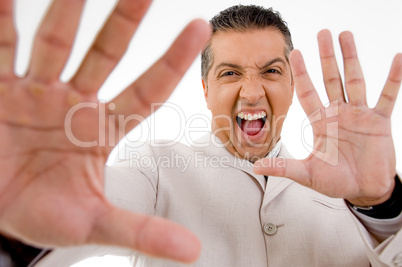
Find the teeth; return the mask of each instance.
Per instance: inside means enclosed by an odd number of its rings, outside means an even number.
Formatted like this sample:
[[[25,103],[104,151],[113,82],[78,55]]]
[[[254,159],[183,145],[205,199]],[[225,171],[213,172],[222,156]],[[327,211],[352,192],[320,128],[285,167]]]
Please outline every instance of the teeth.
[[[241,118],[241,119],[250,120],[248,121],[260,119],[266,117],[266,113],[264,111],[260,111],[262,112],[252,114],[250,113],[239,112],[237,116]]]

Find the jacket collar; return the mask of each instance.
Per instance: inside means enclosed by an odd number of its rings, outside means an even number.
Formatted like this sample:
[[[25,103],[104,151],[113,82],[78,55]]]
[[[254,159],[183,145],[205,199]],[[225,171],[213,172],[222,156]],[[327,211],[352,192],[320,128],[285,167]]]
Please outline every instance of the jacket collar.
[[[261,187],[263,191],[267,190],[266,194],[269,193],[278,191],[278,189],[281,191],[291,183],[294,181],[281,177],[269,176],[268,181],[268,186],[265,184],[267,183],[265,177],[262,175],[256,175],[253,171],[253,163],[235,156],[229,152],[219,138],[215,136],[211,131],[193,143],[192,146],[197,150],[202,150],[209,155],[213,155],[225,160],[221,160],[222,164],[226,164],[231,167],[238,169],[248,174],[256,180]],[[280,140],[274,147],[267,155],[266,158],[278,157],[291,158],[292,157]]]

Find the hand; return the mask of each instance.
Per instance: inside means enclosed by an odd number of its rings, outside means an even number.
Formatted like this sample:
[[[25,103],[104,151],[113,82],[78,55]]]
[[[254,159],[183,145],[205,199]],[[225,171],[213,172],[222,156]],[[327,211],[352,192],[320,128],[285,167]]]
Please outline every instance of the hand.
[[[339,38],[342,51],[345,69],[345,94],[334,53],[331,35],[326,29],[317,34],[325,86],[330,103],[328,107],[323,106],[308,75],[300,51],[292,51],[290,58],[298,98],[312,125],[314,140],[313,152],[305,160],[281,159],[271,160],[263,159],[255,164],[254,171],[258,174],[284,176],[330,197],[343,198],[355,205],[364,206],[376,205],[384,202],[391,196],[394,186],[394,179],[396,172],[396,164],[394,147],[391,134],[391,123],[390,118],[400,85],[402,77],[402,54],[395,55],[389,75],[381,95],[375,108],[371,109],[367,106],[365,92],[365,85],[352,34],[348,32],[341,33]]]
[[[19,78],[13,73],[16,38],[12,15],[12,0],[5,0],[0,3],[0,165],[1,172],[0,185],[0,233],[39,246],[68,246],[92,243],[123,246],[152,255],[188,262],[196,259],[200,250],[198,239],[193,234],[181,227],[164,219],[131,213],[112,206],[103,194],[103,171],[108,155],[122,134],[136,126],[137,121],[123,122],[128,115],[135,114],[145,117],[149,115],[151,103],[166,100],[209,37],[209,26],[203,21],[197,20],[190,23],[183,31],[165,55],[136,81],[110,103],[99,103],[97,97],[98,89],[121,58],[133,34],[150,4],[150,0],[121,0],[100,32],[74,77],[67,83],[59,82],[59,76],[68,58],[84,1],[58,0],[53,2],[39,30],[35,40],[29,69],[25,77]],[[124,120],[111,123],[108,119],[111,114]],[[77,141],[90,145],[78,146]]]

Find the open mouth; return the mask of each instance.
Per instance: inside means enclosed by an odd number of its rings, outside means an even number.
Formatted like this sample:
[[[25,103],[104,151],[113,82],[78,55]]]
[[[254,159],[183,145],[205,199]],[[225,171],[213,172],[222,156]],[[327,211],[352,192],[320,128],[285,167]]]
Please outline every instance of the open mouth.
[[[261,112],[255,113],[239,112],[237,116],[236,115],[236,120],[241,130],[246,134],[252,136],[256,135],[261,131],[265,124],[267,118],[266,113],[267,112],[262,111]]]

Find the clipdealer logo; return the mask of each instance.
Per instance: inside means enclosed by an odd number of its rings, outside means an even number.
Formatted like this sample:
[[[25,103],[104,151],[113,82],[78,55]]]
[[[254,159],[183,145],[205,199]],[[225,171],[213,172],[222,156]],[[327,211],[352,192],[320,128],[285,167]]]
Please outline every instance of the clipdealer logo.
[[[333,166],[337,166],[339,162],[339,149],[338,151],[339,143],[339,132],[338,119],[339,111],[338,100],[337,100],[330,103],[329,107],[316,110],[303,120],[302,125],[301,137],[302,145],[317,158]],[[306,132],[310,131],[311,127],[313,128],[313,139],[317,139],[320,138],[320,140],[313,140],[313,145],[307,136]]]

